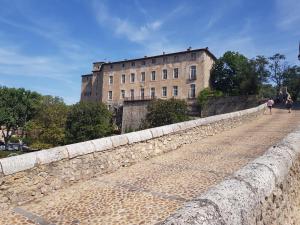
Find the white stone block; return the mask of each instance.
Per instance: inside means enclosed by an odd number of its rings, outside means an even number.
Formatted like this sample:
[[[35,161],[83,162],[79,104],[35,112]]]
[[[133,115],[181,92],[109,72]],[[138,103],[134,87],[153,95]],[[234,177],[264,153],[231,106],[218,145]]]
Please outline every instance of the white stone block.
[[[212,188],[195,200],[206,200],[210,201],[214,203],[218,206],[221,216],[225,222],[224,224],[236,225],[247,224],[253,224],[253,219],[252,213],[259,201],[256,195],[246,183],[235,179],[229,179],[231,180],[226,180]]]
[[[224,224],[223,220],[220,216],[218,211],[215,207],[214,205],[209,202],[202,200],[204,201],[196,201],[190,202],[185,205],[180,209],[173,214],[163,222],[160,224],[165,225],[217,225]]]
[[[250,163],[238,171],[232,176],[246,182],[255,190],[256,194],[257,195],[259,200],[264,200],[266,196],[270,196],[273,191],[274,191],[276,184],[276,177],[275,177],[273,172],[267,167],[260,164]]]
[[[252,163],[255,163],[264,165],[270,168],[274,173],[276,177],[277,183],[283,181],[287,175],[289,171],[291,163],[291,159],[289,159],[286,157],[282,157],[281,155],[267,152],[262,156],[254,160]]]
[[[149,140],[152,139],[152,134],[150,130],[151,129],[145,129],[147,130],[142,130],[137,132],[140,137],[140,140],[143,141]]]
[[[82,142],[74,144],[68,145],[66,145],[67,150],[69,154],[69,158],[73,158],[77,156],[83,155],[91,153],[95,151],[95,147],[91,141],[85,141],[87,142]]]
[[[11,157],[0,159],[0,164],[1,164],[4,175],[8,175],[16,173],[22,171],[32,168],[36,165],[37,161],[36,152],[31,152],[33,153],[29,153]]]
[[[112,141],[110,137],[106,137],[104,138],[96,139],[91,141],[94,145],[95,146],[95,150],[96,152],[98,151],[102,151],[113,148]]]
[[[128,140],[129,145],[130,144],[134,143],[142,141],[141,140],[141,138],[139,134],[137,133],[139,132],[130,132],[132,133],[127,133],[125,134]]]
[[[173,129],[172,125],[164,125],[166,126],[161,126],[164,136],[165,135],[173,133]]]
[[[154,138],[163,136],[163,129],[161,127],[157,127],[155,128],[151,128],[150,131],[152,133],[152,137]]]
[[[36,152],[37,162],[39,164],[46,164],[57,161],[67,158],[68,158],[68,152],[65,146],[60,146],[62,147],[57,147],[45,150],[43,150]]]
[[[172,128],[174,133],[182,130],[181,129],[181,128],[179,124],[177,123],[173,124],[172,123]]]
[[[112,136],[110,137],[114,148],[115,147],[116,147],[128,144],[128,139],[126,135],[124,134],[120,135]]]

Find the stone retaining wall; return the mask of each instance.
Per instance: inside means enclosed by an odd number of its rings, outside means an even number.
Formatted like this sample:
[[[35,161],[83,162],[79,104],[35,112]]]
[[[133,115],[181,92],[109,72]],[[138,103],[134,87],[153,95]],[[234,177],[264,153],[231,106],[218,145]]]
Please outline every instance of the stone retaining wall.
[[[206,136],[213,135],[236,126],[261,114],[266,105],[262,105],[254,108],[237,112],[214,116],[206,118],[179,123],[116,136],[108,137],[80,143],[49,149],[7,158],[0,159],[0,210],[4,209],[29,201],[36,199],[77,182],[107,173],[115,171],[121,167],[128,166],[137,162],[177,149],[181,146],[202,138]]]
[[[202,225],[282,225],[293,225],[300,224],[300,127],[289,135],[277,145],[272,147],[262,156],[256,159],[219,184],[213,187],[203,194],[194,200],[188,203],[161,224],[165,225],[177,225],[182,224],[189,225],[193,224]]]

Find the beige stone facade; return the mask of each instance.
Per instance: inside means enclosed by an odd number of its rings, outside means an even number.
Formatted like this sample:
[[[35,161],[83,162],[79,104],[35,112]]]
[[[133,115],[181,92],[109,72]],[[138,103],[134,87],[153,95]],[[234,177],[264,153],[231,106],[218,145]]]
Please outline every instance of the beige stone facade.
[[[92,74],[82,75],[82,81],[81,100],[86,101],[90,100],[103,102],[109,106],[117,105],[121,105],[125,99],[130,100],[134,100],[156,98],[167,99],[171,98],[186,99],[194,99],[202,89],[209,86],[210,71],[215,60],[215,56],[206,48],[204,49],[186,50],[186,51],[141,58],[137,59],[127,60],[109,63],[99,62],[94,63]]]

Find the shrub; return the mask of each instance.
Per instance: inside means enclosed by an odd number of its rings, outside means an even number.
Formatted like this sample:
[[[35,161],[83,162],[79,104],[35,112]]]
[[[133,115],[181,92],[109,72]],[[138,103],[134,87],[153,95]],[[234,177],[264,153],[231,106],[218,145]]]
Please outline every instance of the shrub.
[[[67,143],[72,143],[85,141],[89,140],[103,137],[109,135],[113,133],[113,127],[111,122],[112,118],[111,114],[107,108],[103,103],[85,102],[81,102],[72,106],[70,110],[67,115],[66,128],[66,139]]]
[[[173,99],[165,100],[157,99],[159,100],[154,100],[149,104],[148,108],[148,112],[144,124],[147,124],[147,126],[152,127],[162,126],[165,125],[184,121],[189,119],[189,118],[187,114],[187,103],[183,100]]]
[[[205,106],[205,105],[207,102],[209,97],[219,97],[223,96],[223,93],[221,91],[215,90],[211,90],[210,88],[206,88],[202,90],[199,94],[197,98],[197,104],[200,109]]]

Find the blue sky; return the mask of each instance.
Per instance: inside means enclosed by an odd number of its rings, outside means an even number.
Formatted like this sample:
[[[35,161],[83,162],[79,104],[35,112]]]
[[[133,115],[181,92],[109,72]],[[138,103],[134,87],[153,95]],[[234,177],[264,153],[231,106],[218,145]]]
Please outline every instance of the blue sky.
[[[298,42],[300,38],[300,0],[189,0],[184,1],[178,0],[121,0],[117,1],[99,0],[0,0],[0,85],[12,87],[22,87],[42,93],[63,97],[66,103],[70,104],[79,101],[80,95],[81,74],[90,73],[93,61],[112,61],[154,55],[164,52],[170,52],[183,50],[190,46],[194,48],[208,47],[218,57],[228,50],[238,51],[250,58],[259,55],[270,56],[278,52],[286,55],[289,63],[297,65]]]

